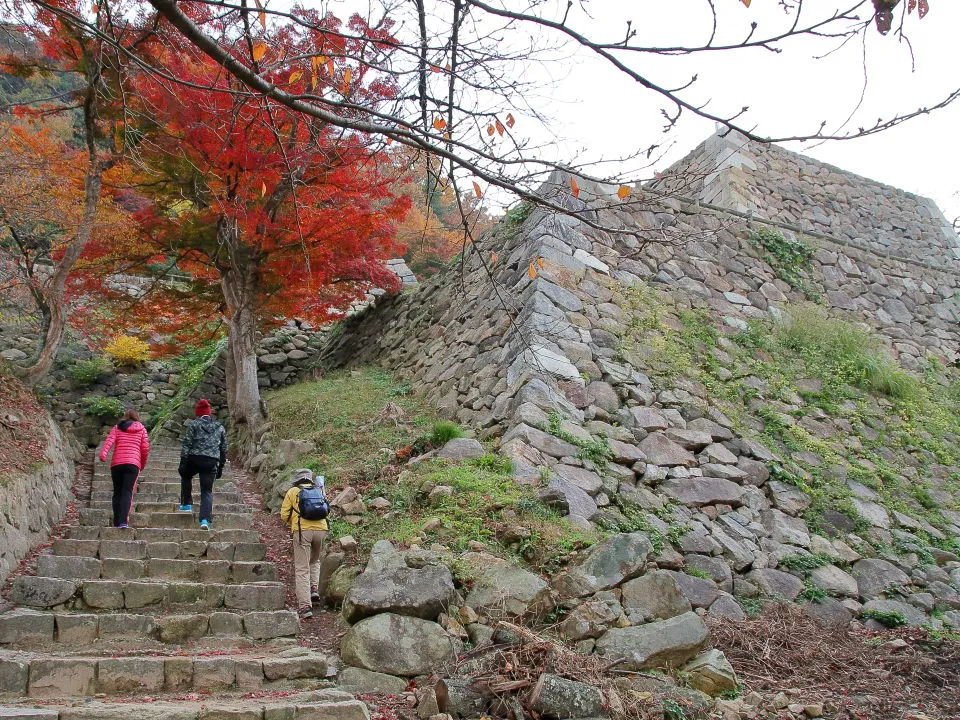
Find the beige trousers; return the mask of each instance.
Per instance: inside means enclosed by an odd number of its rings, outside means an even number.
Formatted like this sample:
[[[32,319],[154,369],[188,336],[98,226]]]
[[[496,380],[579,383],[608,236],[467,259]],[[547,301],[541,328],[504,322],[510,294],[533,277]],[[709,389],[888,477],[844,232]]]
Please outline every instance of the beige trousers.
[[[298,607],[311,606],[310,591],[318,586],[321,566],[321,560],[328,531],[320,530],[305,530],[293,532],[293,554],[295,578],[295,589]]]

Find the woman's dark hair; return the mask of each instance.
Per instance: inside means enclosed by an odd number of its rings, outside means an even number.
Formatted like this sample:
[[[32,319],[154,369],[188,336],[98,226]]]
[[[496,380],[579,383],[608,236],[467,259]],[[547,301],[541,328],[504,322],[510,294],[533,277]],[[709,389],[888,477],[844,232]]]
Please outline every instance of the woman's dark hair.
[[[136,409],[132,408],[127,408],[123,416],[122,420],[128,420],[139,421],[139,415]]]

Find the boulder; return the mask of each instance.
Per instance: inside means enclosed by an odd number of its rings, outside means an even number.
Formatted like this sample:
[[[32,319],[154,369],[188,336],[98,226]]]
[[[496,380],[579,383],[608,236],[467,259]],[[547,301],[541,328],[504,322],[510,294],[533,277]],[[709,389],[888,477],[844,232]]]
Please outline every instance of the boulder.
[[[600,476],[596,473],[586,469],[569,465],[559,464],[551,469],[556,477],[567,481],[578,487],[591,496],[596,495],[601,489],[603,484]]]
[[[896,613],[902,616],[909,627],[917,627],[929,623],[930,619],[923,610],[905,602],[890,600],[875,599],[868,602],[863,606],[862,612],[869,612]]]
[[[646,461],[651,464],[661,466],[684,466],[688,467],[696,465],[696,459],[692,452],[682,447],[668,438],[665,434],[658,432],[649,435],[639,443],[639,447],[646,457]]]
[[[449,459],[457,462],[469,459],[481,457],[485,454],[484,448],[477,440],[468,438],[453,438],[446,443],[437,453],[438,457]]]
[[[513,615],[521,615],[528,612],[538,613],[548,610],[551,606],[549,587],[540,577],[511,563],[492,556],[479,553],[468,553],[462,557],[477,573],[473,587],[468,594],[465,602],[467,606],[476,609],[482,609],[493,618],[498,614]]]
[[[630,408],[629,412],[635,426],[649,432],[655,432],[660,430],[664,430],[669,427],[669,423],[660,412],[653,408],[642,406],[638,406]]]
[[[554,588],[563,594],[572,597],[581,597],[593,594],[597,591],[614,587],[629,579],[638,576],[646,566],[647,557],[652,550],[652,544],[644,533],[630,533],[610,536],[590,548],[577,563],[555,578],[553,584]]]
[[[63,603],[72,597],[77,588],[77,581],[49,577],[21,576],[15,579],[12,586],[10,598],[15,604],[36,607],[52,607]]]
[[[712,649],[697,656],[683,667],[682,671],[686,677],[686,685],[714,697],[723,693],[736,690],[739,684],[733,668],[721,650]]]
[[[341,657],[346,664],[380,673],[408,677],[446,671],[456,659],[451,639],[440,625],[423,619],[389,613],[382,613],[362,620],[350,628],[343,638],[341,646]]]
[[[530,693],[528,703],[531,710],[535,712],[537,717],[554,718],[595,718],[607,715],[603,694],[597,687],[544,672]]]
[[[701,618],[692,611],[673,618],[632,627],[611,629],[597,640],[596,653],[612,659],[627,658],[619,667],[626,670],[642,670],[666,666],[676,667],[691,659],[709,645],[709,633]]]
[[[722,504],[738,507],[743,503],[744,491],[742,487],[731,481],[719,478],[701,477],[688,477],[686,478],[670,478],[663,482],[660,488],[666,494],[683,504],[695,506]]]
[[[601,636],[609,628],[618,624],[626,624],[623,608],[614,595],[606,591],[602,591],[573,609],[560,624],[558,630],[562,637],[574,641]]]
[[[857,561],[853,566],[851,572],[857,583],[860,596],[868,600],[880,598],[890,586],[901,587],[910,586],[910,579],[908,575],[888,561],[876,558],[868,558]]]
[[[825,565],[812,570],[809,577],[812,583],[830,594],[855,598],[859,596],[858,583],[853,576],[834,565]]]
[[[407,680],[399,677],[355,667],[344,667],[337,677],[338,686],[345,691],[354,694],[378,693],[389,694],[399,694],[405,691],[408,684]]]
[[[766,485],[769,489],[772,502],[775,508],[791,516],[797,516],[809,507],[811,503],[811,499],[807,494],[791,485],[778,481],[771,481]]]
[[[747,580],[759,587],[764,595],[787,600],[794,600],[804,588],[803,582],[794,575],[774,569],[765,568],[751,571],[747,576]]]
[[[579,516],[588,520],[594,516],[598,510],[597,504],[585,490],[566,479],[555,477],[550,482],[547,489],[541,493],[542,499],[545,503],[559,509],[566,507],[566,514]]]
[[[848,626],[853,617],[853,613],[841,602],[833,598],[828,597],[818,602],[806,601],[801,605],[803,613],[814,620],[819,626],[830,629],[840,629]]]
[[[375,614],[386,612],[417,617],[428,620],[436,620],[440,613],[446,610],[456,594],[451,573],[444,565],[429,565],[419,569],[404,567],[393,567],[374,572],[364,572],[357,577],[347,593],[343,605],[343,614],[348,623],[353,623]]]
[[[621,589],[623,610],[629,615],[639,613],[645,621],[656,619],[664,620],[691,611],[691,604],[682,594],[670,572],[662,570],[654,570],[624,584]]]
[[[761,516],[761,522],[775,542],[790,544],[802,547],[808,547],[810,543],[810,534],[806,524],[802,519],[790,516],[777,509],[763,510]]]
[[[688,600],[694,608],[708,608],[716,601],[720,594],[716,584],[712,580],[700,578],[681,572],[667,571],[672,573],[674,579],[683,596]]]

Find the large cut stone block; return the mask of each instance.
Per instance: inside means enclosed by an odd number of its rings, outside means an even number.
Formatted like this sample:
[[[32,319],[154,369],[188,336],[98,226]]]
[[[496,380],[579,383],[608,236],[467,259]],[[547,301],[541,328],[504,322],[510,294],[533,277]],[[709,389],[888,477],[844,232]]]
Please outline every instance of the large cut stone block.
[[[246,585],[229,585],[224,587],[224,605],[229,608],[245,610],[270,610],[283,608],[285,604],[283,586],[271,584],[248,584]]]
[[[101,571],[101,564],[99,560],[89,557],[71,556],[40,555],[37,559],[37,574],[40,576],[67,579],[99,579]]]
[[[59,658],[57,659],[35,659],[30,664],[28,694],[32,697],[90,696],[95,692],[96,672],[96,661],[91,659],[69,658]]]
[[[49,577],[21,576],[14,580],[11,590],[11,599],[15,604],[36,607],[51,607],[62,604],[73,596],[77,588],[77,581]]]
[[[709,633],[701,618],[692,611],[670,619],[638,626],[611,629],[598,639],[596,647],[597,653],[612,659],[628,658],[622,665],[623,669],[640,670],[667,666],[675,667],[689,660],[709,645]]]
[[[286,610],[278,611],[252,612],[243,615],[243,623],[246,634],[255,639],[269,639],[277,637],[294,636],[299,633],[299,621],[294,613]]]
[[[160,690],[164,687],[164,658],[110,658],[99,660],[98,665],[98,673],[97,684],[99,692],[111,694],[130,694],[144,692],[154,692]]]
[[[99,617],[94,614],[57,614],[56,619],[56,638],[58,642],[76,644],[93,642],[98,636]]]
[[[27,609],[16,609],[0,615],[0,644],[8,644],[27,645],[48,642],[53,639],[54,631],[55,616],[48,612],[43,612]]]
[[[29,667],[26,663],[13,660],[0,659],[0,694],[13,694],[19,696],[26,696],[28,683]]]

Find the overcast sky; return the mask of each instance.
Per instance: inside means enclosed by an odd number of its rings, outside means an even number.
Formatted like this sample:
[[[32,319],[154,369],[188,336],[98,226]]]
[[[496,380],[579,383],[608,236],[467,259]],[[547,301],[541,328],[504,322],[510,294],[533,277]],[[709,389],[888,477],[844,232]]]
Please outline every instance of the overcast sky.
[[[914,13],[906,23],[910,45],[891,34],[883,37],[872,27],[865,36],[820,60],[814,57],[836,47],[836,40],[820,41],[810,38],[782,43],[783,53],[749,49],[664,58],[645,56],[633,64],[659,83],[683,85],[696,73],[699,77],[688,98],[699,102],[710,101],[709,110],[734,112],[746,104],[751,109],[740,122],[769,137],[813,133],[824,119],[828,130],[854,129],[890,115],[937,103],[960,86],[960,44],[955,35],[960,26],[960,1],[930,0],[931,12],[921,21]],[[548,71],[558,79],[549,107],[554,120],[551,130],[565,137],[557,152],[576,155],[577,159],[611,158],[654,142],[673,143],[657,169],[682,157],[715,130],[711,122],[688,115],[668,137],[662,134],[661,102],[598,60],[588,60],[581,54],[574,62],[557,64]],[[788,144],[788,148],[850,171],[934,199],[951,221],[960,214],[960,99],[955,104],[874,136],[855,140]],[[575,4],[570,21],[597,34],[599,28],[609,28],[609,40],[620,40],[628,19],[648,43],[691,42],[708,36],[706,0],[672,0],[668,2],[597,0],[586,4],[590,18]],[[783,26],[785,17],[776,0],[754,0],[749,10],[738,0],[715,0],[721,18],[720,37],[740,38],[750,20],[759,22],[758,32]],[[816,9],[834,5],[826,0],[815,0],[804,7]]]

